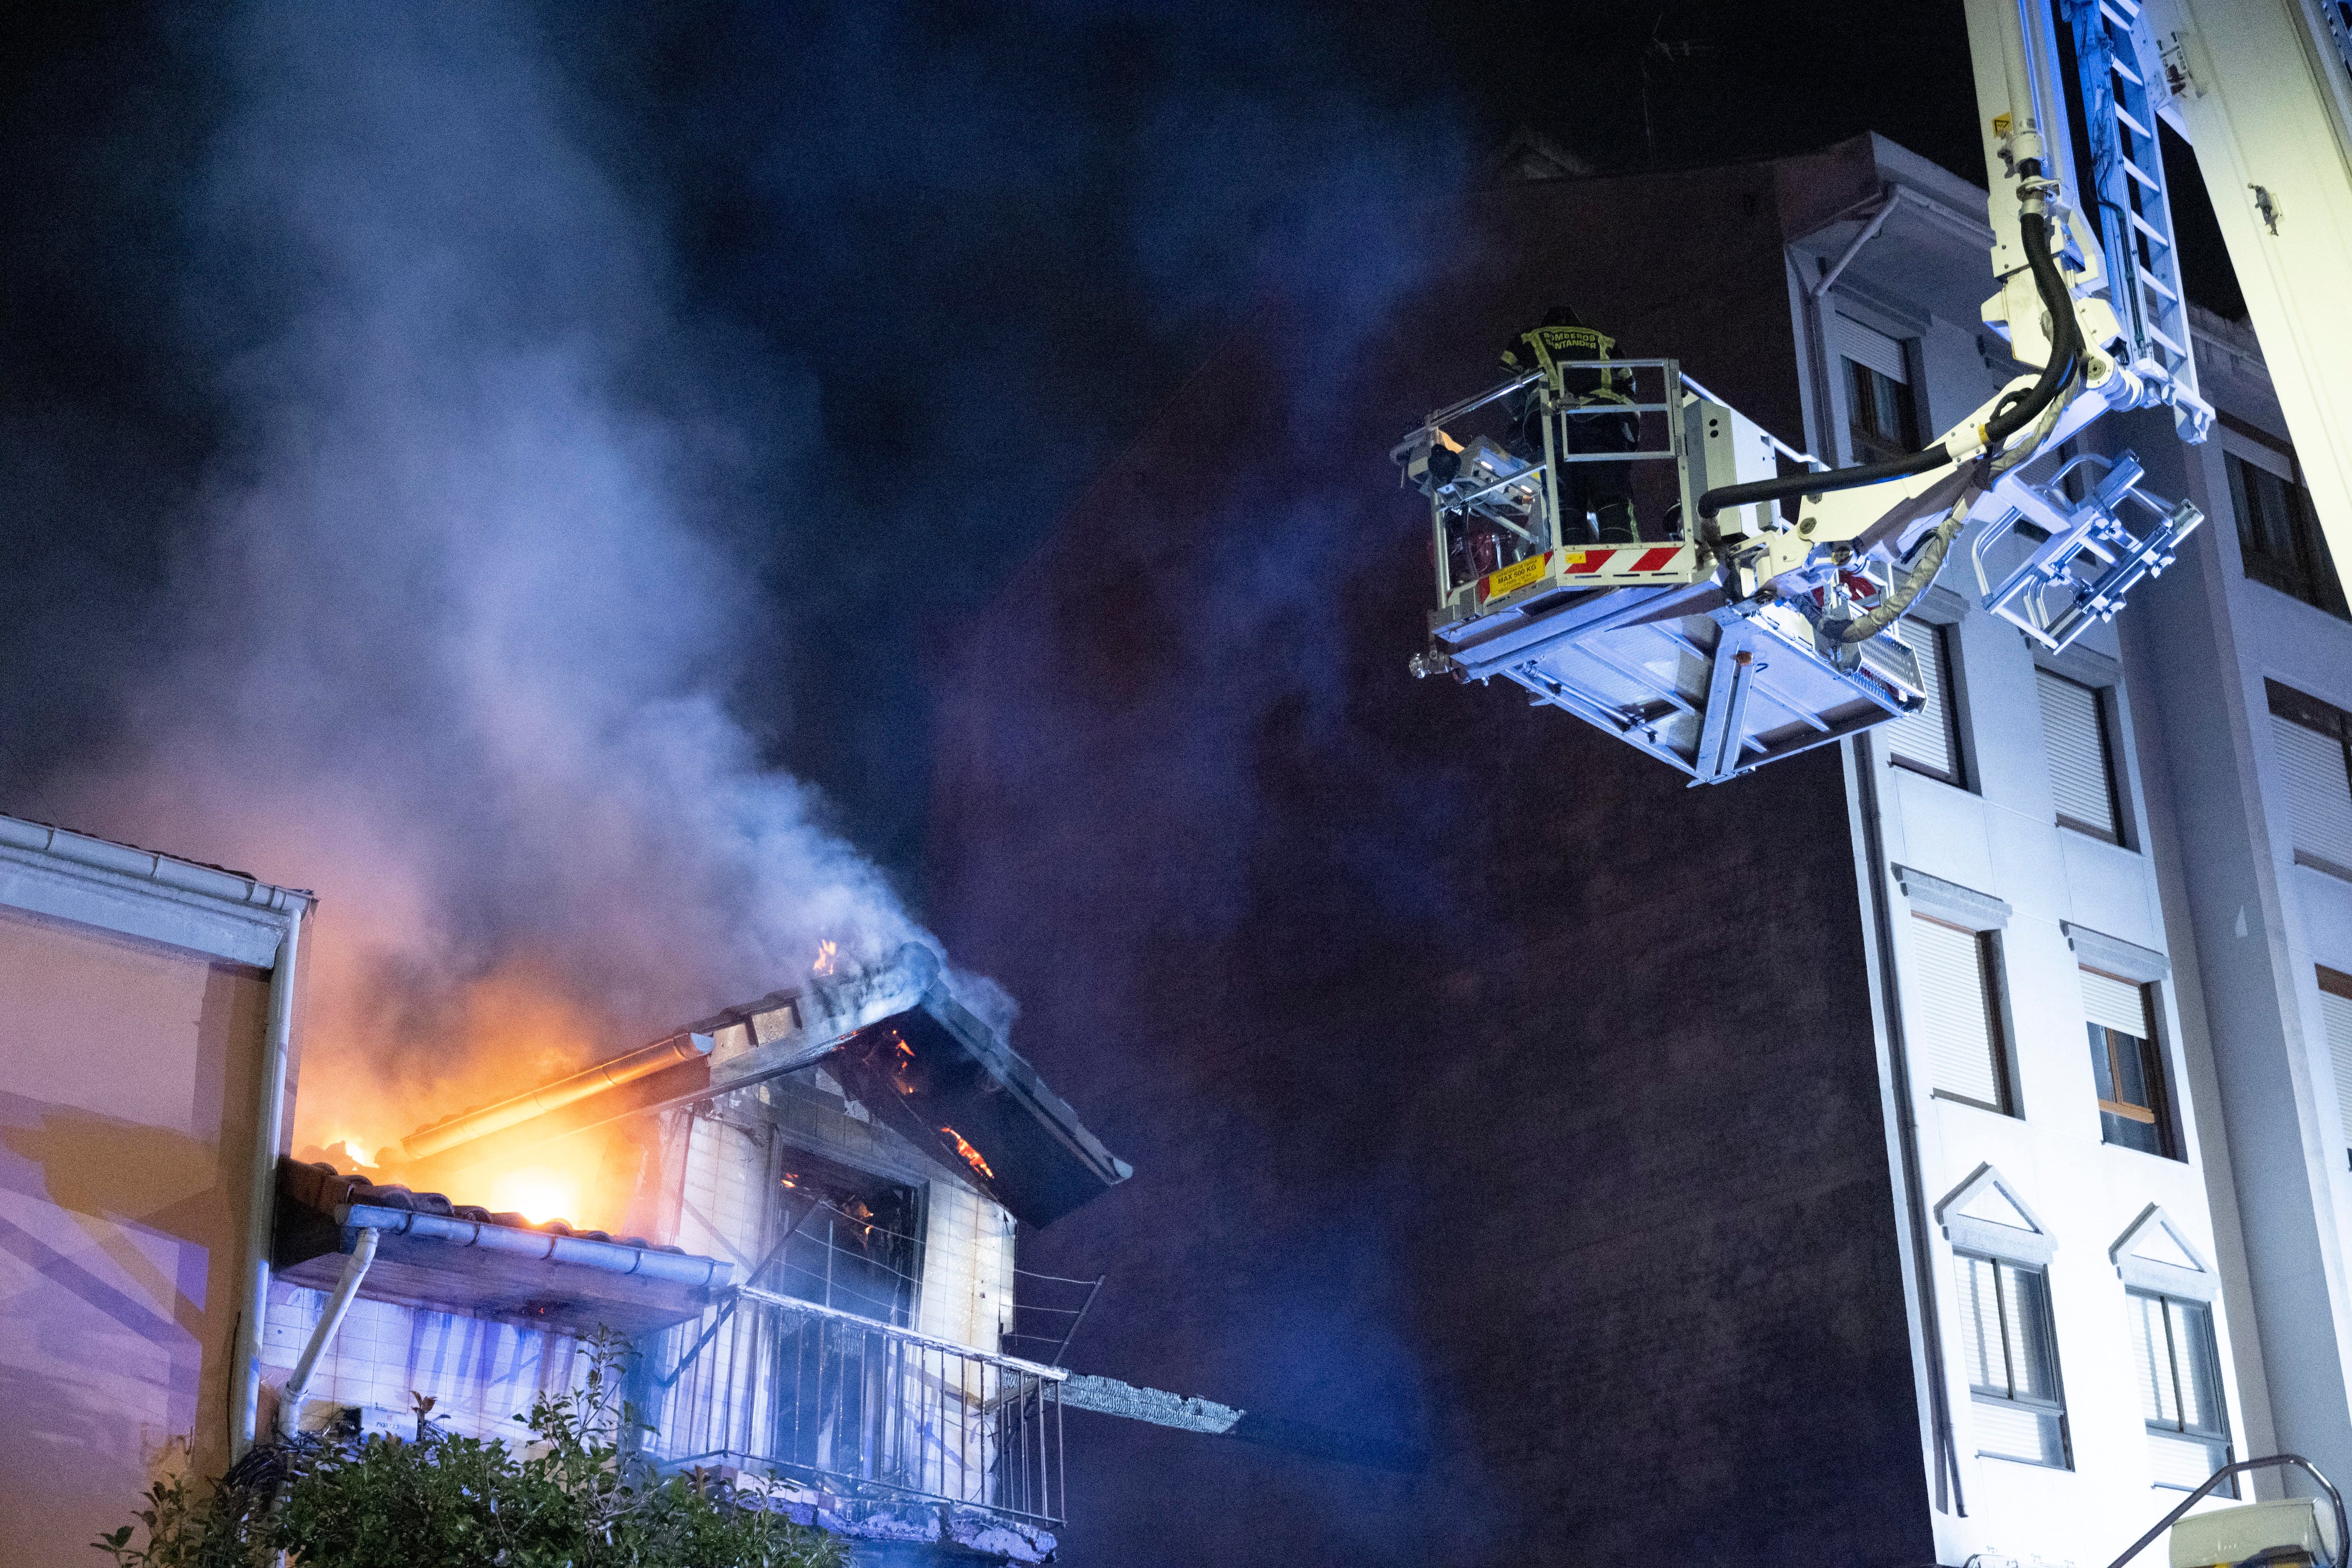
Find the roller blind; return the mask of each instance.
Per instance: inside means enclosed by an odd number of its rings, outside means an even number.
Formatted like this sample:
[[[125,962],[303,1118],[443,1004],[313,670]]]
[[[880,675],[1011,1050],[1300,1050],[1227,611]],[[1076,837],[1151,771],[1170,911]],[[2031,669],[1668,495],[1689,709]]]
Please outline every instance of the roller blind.
[[[2334,1068],[2340,1119],[2340,1142],[2352,1148],[2352,997],[2342,993],[2347,986],[2345,979],[2333,980],[2323,971],[2321,1002],[2324,1025]]]
[[[2286,787],[2289,825],[2294,848],[2336,867],[2352,868],[2352,781],[2347,780],[2344,746],[2337,739],[2274,714],[2273,723]]]
[[[2140,986],[2086,968],[2078,970],[2087,1020],[2139,1039],[2150,1038],[2144,992]]]
[[[1835,316],[1837,348],[1843,356],[1879,372],[1894,381],[1907,384],[1908,379],[1903,342],[1842,315]]]
[[[2065,822],[2117,841],[2120,837],[2099,692],[2046,670],[2035,670],[2057,816]]]
[[[1989,988],[1982,937],[1916,914],[1912,925],[1914,1013],[1930,1087],[1940,1093],[1997,1110],[2006,1110],[1999,1050],[1999,1035]]]
[[[1944,657],[1944,633],[1938,626],[1908,619],[1896,621],[1894,630],[1898,639],[1916,655],[1927,701],[1919,710],[1898,719],[1887,727],[1888,743],[1893,754],[1939,778],[1958,783],[1957,736]]]

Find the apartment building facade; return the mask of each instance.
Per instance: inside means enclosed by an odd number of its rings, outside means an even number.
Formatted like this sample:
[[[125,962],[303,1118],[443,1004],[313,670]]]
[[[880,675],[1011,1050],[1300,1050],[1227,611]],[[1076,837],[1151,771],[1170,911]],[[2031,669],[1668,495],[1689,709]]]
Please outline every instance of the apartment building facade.
[[[2352,637],[2249,331],[2200,312],[2195,349],[2217,419],[2210,440],[2184,447],[2160,412],[2095,430],[2077,450],[2139,456],[2159,490],[2193,499],[2209,516],[2180,564],[2110,624],[2055,656],[1977,608],[1969,542],[1901,630],[1932,676],[1929,706],[1853,749],[1858,859],[1874,920],[1895,1169],[1907,1173],[1925,1444],[1934,1461],[1939,1557],[2096,1562],[2221,1463],[2290,1447],[2339,1474],[2352,1458],[2342,1371],[2341,1127],[2326,1033],[2352,892],[2326,848],[2351,842],[2338,699],[2352,670]],[[1854,225],[1836,224],[1790,245],[1790,265],[1814,448],[1843,462],[1931,436],[1982,400],[2011,373],[1997,342],[1973,323],[1978,290],[1936,286],[1984,248],[1980,192],[1883,144],[1873,152],[1897,217],[1850,255]],[[2245,948],[2276,953],[2276,999],[2259,1025],[2238,996]],[[2269,898],[2233,897],[2229,875],[2260,864]]]

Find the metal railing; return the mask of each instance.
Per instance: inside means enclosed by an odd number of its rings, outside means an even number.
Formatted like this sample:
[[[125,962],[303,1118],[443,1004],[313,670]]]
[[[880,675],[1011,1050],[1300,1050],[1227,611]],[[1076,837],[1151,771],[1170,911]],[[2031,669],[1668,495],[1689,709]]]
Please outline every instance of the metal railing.
[[[727,1465],[849,1498],[966,1505],[1042,1524],[1059,1525],[1066,1515],[1060,1369],[957,1344],[816,1304],[747,1287],[703,1316],[667,1331],[650,1357],[645,1452],[662,1466]]]

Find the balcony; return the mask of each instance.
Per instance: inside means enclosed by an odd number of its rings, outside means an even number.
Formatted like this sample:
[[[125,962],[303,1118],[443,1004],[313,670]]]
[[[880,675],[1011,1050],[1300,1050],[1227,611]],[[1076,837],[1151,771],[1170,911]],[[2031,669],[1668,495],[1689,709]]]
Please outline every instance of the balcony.
[[[662,1468],[716,1468],[770,1497],[781,1511],[840,1534],[880,1540],[925,1541],[1023,1563],[1049,1559],[1066,1513],[1061,1390],[1067,1374],[1057,1368],[982,1352],[833,1309],[749,1288],[647,1342],[634,1401],[650,1424],[642,1450]]]

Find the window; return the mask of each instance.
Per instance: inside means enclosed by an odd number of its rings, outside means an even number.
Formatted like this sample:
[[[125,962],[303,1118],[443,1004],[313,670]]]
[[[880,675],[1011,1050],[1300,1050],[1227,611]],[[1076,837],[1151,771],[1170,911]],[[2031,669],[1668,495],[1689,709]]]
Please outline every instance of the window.
[[[2162,1055],[2156,1043],[2147,987],[2088,968],[2079,969],[2103,1137],[2105,1142],[2168,1157],[2178,1157],[2167,1100]]]
[[[2106,722],[2106,693],[2039,668],[2035,675],[2059,825],[2112,843],[2121,843],[2120,820]]]
[[[2156,1486],[2190,1490],[2231,1460],[2231,1443],[2210,1306],[2135,1289],[2128,1293],[2135,1361]],[[2217,1491],[2225,1496],[2237,1496],[2233,1484],[2226,1481]]]
[[[1903,342],[1841,315],[1834,319],[1835,336],[1845,375],[1849,414],[1848,432],[1854,462],[1865,463],[1912,455],[1920,446],[1916,403],[1908,374],[1907,358]]]
[[[1896,720],[1886,728],[1891,760],[1903,766],[1955,785],[1962,785],[1961,755],[1950,670],[1949,628],[1906,618],[1896,622],[1894,634],[1916,657],[1927,694],[1926,704],[1917,711]]]
[[[1993,939],[1915,911],[1911,929],[1919,1030],[1932,1094],[2007,1114],[2013,1110],[1998,1000],[1998,968]]]
[[[1969,1379],[1979,1454],[2057,1468],[2071,1468],[2063,1402],[2058,1373],[2046,1279],[2042,1268],[1963,1253],[1956,1255],[1961,1356]]]
[[[2247,577],[2340,617],[2352,618],[2345,594],[2315,519],[2310,496],[2302,484],[2231,452],[2224,457],[2233,510],[2237,520],[2242,567]],[[2234,421],[2231,427],[2258,437],[2263,445],[2275,445],[2270,438]]]
[[[2329,705],[2273,681],[2266,683],[2284,787],[2286,824],[2295,862],[2352,879],[2352,761],[2347,761],[2347,740],[2352,740],[2352,718]]]
[[[2347,1147],[2347,1165],[2352,1165],[2352,976],[2325,966],[2316,966],[2324,1026],[2333,1067],[2339,1109],[2341,1140]]]
[[[889,1323],[911,1325],[916,1306],[916,1282],[920,1274],[921,1196],[916,1187],[835,1166],[796,1150],[782,1150],[778,1200],[769,1242],[769,1261],[760,1282],[784,1294]]]

